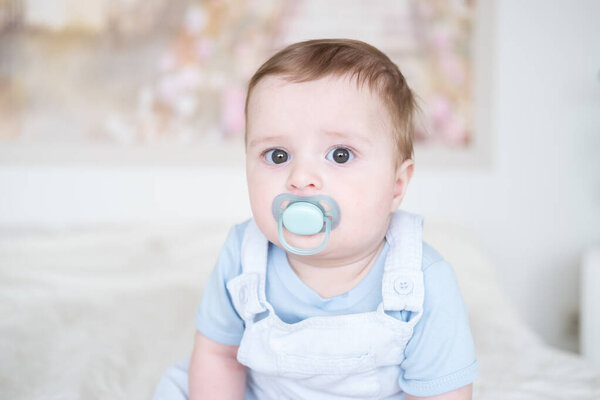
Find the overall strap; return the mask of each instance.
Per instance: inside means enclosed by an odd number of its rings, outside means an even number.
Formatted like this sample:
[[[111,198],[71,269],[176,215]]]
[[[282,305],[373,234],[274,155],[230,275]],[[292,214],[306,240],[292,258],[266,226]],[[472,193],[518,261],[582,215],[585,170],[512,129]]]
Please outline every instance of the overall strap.
[[[241,274],[227,282],[227,287],[231,296],[235,309],[247,324],[252,323],[255,315],[267,311],[265,290],[268,247],[269,243],[252,218],[247,225],[242,242],[241,253],[242,274]]]
[[[393,213],[386,237],[390,247],[385,262],[382,286],[383,308],[387,311],[398,311],[405,310],[420,313],[422,309],[424,296],[424,288],[422,268],[422,240],[423,220],[421,216],[399,210]]]

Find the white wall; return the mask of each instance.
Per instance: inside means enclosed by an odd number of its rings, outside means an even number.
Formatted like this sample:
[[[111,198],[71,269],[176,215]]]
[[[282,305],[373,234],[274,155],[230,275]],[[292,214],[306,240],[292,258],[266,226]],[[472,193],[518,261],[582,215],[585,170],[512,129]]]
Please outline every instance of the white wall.
[[[578,307],[578,269],[581,252],[588,245],[600,242],[600,119],[600,2],[593,0],[579,1],[512,0],[498,2],[495,7],[493,26],[493,65],[491,90],[492,162],[488,169],[447,171],[419,169],[417,153],[417,170],[404,207],[431,217],[459,221],[475,233],[499,270],[504,287],[523,318],[550,342],[566,349],[576,349],[576,336],[572,328]],[[0,166],[0,226],[67,225],[71,224],[183,219],[207,217],[226,212],[229,220],[239,220],[249,216],[243,168],[237,167],[219,169],[195,168]]]
[[[459,219],[473,229],[499,269],[506,290],[524,318],[551,343],[570,349],[577,348],[573,323],[578,309],[579,263],[582,250],[590,244],[600,242],[600,56],[600,1],[500,1],[496,7],[495,62],[493,93],[493,166],[490,172],[417,173],[406,206],[426,214]]]

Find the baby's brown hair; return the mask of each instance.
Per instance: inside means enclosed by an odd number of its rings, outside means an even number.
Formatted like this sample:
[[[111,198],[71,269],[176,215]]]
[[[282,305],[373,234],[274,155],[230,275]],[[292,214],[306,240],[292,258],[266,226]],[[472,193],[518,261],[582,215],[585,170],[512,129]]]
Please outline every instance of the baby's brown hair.
[[[249,82],[245,107],[246,121],[249,101],[253,89],[262,78],[271,75],[279,75],[292,82],[304,82],[316,80],[328,76],[348,76],[356,81],[358,88],[367,83],[370,89],[378,92],[391,117],[400,162],[413,157],[414,115],[418,108],[413,94],[399,68],[380,50],[362,41],[346,39],[320,39],[295,43],[277,52],[258,69]]]

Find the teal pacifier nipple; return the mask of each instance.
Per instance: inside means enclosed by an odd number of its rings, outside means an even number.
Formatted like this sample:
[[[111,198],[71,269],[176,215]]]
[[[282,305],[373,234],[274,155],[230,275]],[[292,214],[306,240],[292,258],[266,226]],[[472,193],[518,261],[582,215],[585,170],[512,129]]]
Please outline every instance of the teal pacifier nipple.
[[[295,254],[304,255],[310,255],[315,254],[324,249],[328,242],[331,230],[339,224],[340,216],[339,206],[332,197],[321,195],[303,197],[285,193],[275,196],[272,207],[273,214],[278,223],[278,234],[280,242],[285,249]],[[324,239],[318,247],[310,249],[302,249],[294,247],[288,244],[284,236],[284,228],[290,232],[299,235],[312,235],[322,232],[326,233]]]

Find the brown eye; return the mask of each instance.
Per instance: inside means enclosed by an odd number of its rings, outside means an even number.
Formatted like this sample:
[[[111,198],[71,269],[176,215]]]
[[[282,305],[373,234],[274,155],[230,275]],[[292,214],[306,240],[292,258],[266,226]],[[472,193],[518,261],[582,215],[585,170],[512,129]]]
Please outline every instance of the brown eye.
[[[328,153],[326,158],[337,163],[342,164],[347,162],[354,158],[354,156],[350,150],[346,148],[340,147],[341,148],[336,148],[331,151]]]
[[[287,152],[283,150],[279,149],[275,149],[268,151],[265,155],[265,159],[268,163],[275,164],[281,164],[287,161],[289,157]]]

